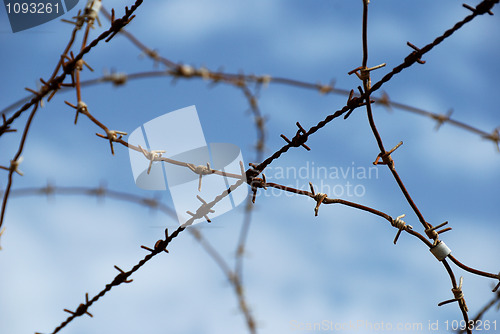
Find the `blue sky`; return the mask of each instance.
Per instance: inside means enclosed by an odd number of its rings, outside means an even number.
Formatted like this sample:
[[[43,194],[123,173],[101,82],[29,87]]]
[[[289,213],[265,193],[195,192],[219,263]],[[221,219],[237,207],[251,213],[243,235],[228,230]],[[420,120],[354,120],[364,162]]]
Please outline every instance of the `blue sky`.
[[[450,282],[444,268],[420,241],[404,233],[395,247],[392,243],[396,230],[383,219],[346,207],[323,204],[314,218],[314,200],[305,197],[260,193],[257,199],[245,256],[244,279],[247,299],[261,333],[309,333],[295,328],[291,324],[324,321],[347,322],[423,323],[439,321],[443,333],[445,320],[462,319],[456,304],[437,307],[438,302],[452,298]],[[51,332],[66,316],[62,308],[75,309],[87,293],[92,297],[116,276],[115,264],[127,270],[145,256],[139,245],[150,245],[163,236],[163,226],[176,227],[176,221],[150,209],[110,199],[100,200],[83,196],[14,197],[9,201],[0,256],[0,332],[5,333]],[[164,57],[197,67],[284,77],[316,83],[335,81],[338,88],[355,89],[361,81],[346,73],[361,65],[361,23],[362,1],[284,1],[174,0],[144,2],[128,30]],[[387,148],[405,142],[393,155],[402,179],[427,220],[435,225],[447,220],[454,230],[442,236],[456,257],[464,263],[489,272],[498,272],[500,155],[491,142],[446,124],[437,132],[433,120],[398,110],[391,112],[380,106],[374,108],[375,121]],[[215,263],[187,232],[172,242],[169,255],[160,255],[133,276],[133,283],[115,288],[89,310],[95,318],[78,318],[63,331],[69,334],[122,332],[129,333],[230,333],[247,331],[231,287]],[[497,103],[500,50],[497,33],[500,27],[498,15],[479,17],[424,57],[426,65],[413,65],[382,88],[392,100],[442,114],[453,108],[453,117],[488,132],[500,125]],[[129,132],[157,116],[195,104],[208,142],[228,142],[240,146],[245,162],[254,162],[256,137],[247,101],[238,89],[220,84],[213,87],[200,80],[157,78],[131,81],[121,88],[105,84],[84,88],[83,97],[93,115],[110,128]],[[24,151],[23,177],[14,176],[14,188],[45,186],[48,181],[60,186],[96,186],[105,181],[108,188],[149,197],[158,196],[168,205],[173,206],[169,193],[144,191],[134,185],[127,149],[115,145],[116,155],[111,157],[108,143],[94,135],[100,129],[82,116],[74,126],[74,111],[64,104],[65,99],[75,104],[75,92],[58,93],[36,116]],[[373,72],[374,83],[411,52],[406,41],[422,47],[469,13],[455,1],[429,1],[409,2],[372,0],[369,15],[369,66],[387,63],[386,68]],[[4,9],[0,9],[0,70],[0,109],[27,95],[24,87],[35,88],[40,77],[48,78],[70,36],[70,25],[56,21],[12,35]],[[323,167],[328,169],[369,168],[378,151],[364,112],[359,108],[347,120],[337,119],[309,139],[310,152],[294,148],[276,162],[268,174],[277,178],[277,169]],[[298,120],[307,129],[345,104],[346,98],[272,83],[261,91],[259,105],[266,118],[266,157],[283,145],[280,133],[293,137]],[[310,181],[345,190],[347,182],[364,190],[363,195],[340,197],[379,209],[394,217],[406,213],[406,223],[423,232],[386,167],[380,166],[376,177],[287,178],[275,181],[305,189]],[[109,42],[100,44],[85,58],[96,72],[83,71],[83,79],[97,78],[106,70],[129,73],[152,70],[154,65],[121,35]],[[202,226],[201,232],[231,264],[243,218],[242,206]],[[471,275],[453,266],[457,277],[464,276],[464,293],[472,316],[491,298],[491,280]],[[20,133],[4,135],[0,141],[1,165],[7,165],[17,148]],[[124,1],[104,1],[104,6],[123,14]],[[498,312],[488,312],[484,319],[498,320]],[[22,129],[26,115],[15,125]],[[94,38],[103,28],[91,32]],[[5,187],[5,174],[0,182]]]

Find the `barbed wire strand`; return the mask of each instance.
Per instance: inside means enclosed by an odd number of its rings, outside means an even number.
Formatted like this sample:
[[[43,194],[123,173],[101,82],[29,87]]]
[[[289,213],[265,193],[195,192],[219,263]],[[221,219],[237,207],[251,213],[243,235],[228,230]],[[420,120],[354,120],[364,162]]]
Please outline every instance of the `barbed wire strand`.
[[[451,117],[452,109],[445,113],[441,113],[433,112],[391,100],[388,94],[384,92],[381,97],[371,97],[375,103],[383,106],[390,110],[400,110],[426,117],[436,122],[435,130],[439,130],[445,123],[479,136],[484,139],[492,142],[497,150],[499,151],[500,140],[498,127],[489,132],[478,128],[464,122]],[[125,73],[121,72],[117,73],[106,74],[101,77],[80,82],[80,86],[83,87],[106,83],[110,83],[117,87],[125,85],[129,81],[158,77],[178,77],[178,72],[166,71],[148,71],[150,72]],[[254,80],[256,83],[267,82],[265,78],[269,77],[269,84],[275,83],[288,85],[293,87],[309,89],[320,92],[325,91],[321,94],[335,94],[344,96],[348,96],[351,91],[331,86],[289,79],[266,76],[244,75],[247,82]],[[0,112],[3,116],[7,115],[10,111],[22,105],[31,99],[30,95],[6,107]],[[60,88],[58,92],[65,92],[74,88],[71,84],[67,84]],[[201,70],[195,69],[196,74]],[[219,72],[216,76],[223,76]],[[207,69],[210,73],[214,73]]]
[[[434,240],[434,245],[438,247],[439,241],[439,234],[425,219],[413,200],[403,183],[403,182],[395,168],[393,159],[390,154],[400,146],[402,142],[390,151],[386,151],[381,137],[376,126],[371,108],[370,98],[370,94],[383,84],[385,79],[390,80],[394,74],[399,73],[399,68],[394,69],[377,83],[374,87],[371,87],[370,71],[385,65],[381,65],[369,69],[367,66],[368,54],[368,39],[367,34],[368,28],[368,14],[369,0],[363,0],[363,27],[362,31],[363,49],[363,56],[362,65],[359,69],[361,73],[357,76],[363,81],[363,91],[360,91],[367,101],[366,106],[367,115],[371,129],[378,145],[380,152],[374,164],[381,158],[383,164],[387,165],[407,201],[423,226],[428,237]],[[406,65],[410,66],[416,62],[423,64],[424,63],[421,59],[421,55],[429,51],[448,37],[465,24],[478,15],[474,9],[473,14],[456,24],[453,28],[448,30],[441,36],[435,39],[434,42],[428,45],[421,50],[409,44],[415,51],[412,55],[408,56],[402,66],[401,71]],[[462,290],[462,277],[458,286],[453,271],[445,259],[440,260],[445,267],[450,277],[453,286],[452,291],[455,295],[455,299],[438,304],[443,305],[451,301],[458,301],[465,323],[469,323],[468,311]],[[467,333],[472,334],[471,329],[467,327]],[[494,2],[491,2],[491,7],[493,7]]]
[[[2,210],[0,214],[0,230],[2,227],[8,202],[9,191],[13,181],[12,175],[16,168],[18,160],[22,152],[32,120],[43,98],[48,95],[50,100],[60,87],[68,74],[72,74],[78,66],[81,66],[79,62],[83,57],[86,54],[102,40],[108,42],[115,36],[118,31],[126,25],[134,18],[133,14],[144,0],[137,0],[130,9],[126,6],[125,11],[125,15],[121,18],[115,19],[108,30],[104,32],[86,46],[70,61],[63,63],[63,59],[67,57],[67,53],[75,40],[76,30],[79,30],[78,25],[74,28],[69,42],[49,81],[45,81],[41,79],[43,85],[39,92],[34,92],[35,96],[10,117],[4,121],[0,128],[0,137],[7,131],[14,120],[21,116],[24,111],[32,107],[34,107],[28,119],[19,147],[18,151],[11,163],[6,190],[2,202]],[[61,67],[64,72],[58,76],[55,75]]]
[[[96,197],[98,199],[105,198],[109,198],[120,201],[124,201],[159,211],[177,222],[177,215],[173,209],[155,198],[151,198],[125,192],[113,190],[108,188],[102,184],[97,187],[78,186],[63,187],[48,183],[45,187],[35,187],[21,188],[13,190],[11,196],[15,197],[38,196],[45,196],[48,198],[55,195],[71,196],[72,195]],[[237,297],[239,307],[245,318],[250,333],[255,333],[256,322],[251,313],[245,298],[243,286],[238,274],[231,270],[228,263],[208,240],[206,239],[198,228],[192,228],[186,229],[202,247],[218,266],[226,277],[233,288]],[[152,249],[142,245],[142,247],[147,250]]]

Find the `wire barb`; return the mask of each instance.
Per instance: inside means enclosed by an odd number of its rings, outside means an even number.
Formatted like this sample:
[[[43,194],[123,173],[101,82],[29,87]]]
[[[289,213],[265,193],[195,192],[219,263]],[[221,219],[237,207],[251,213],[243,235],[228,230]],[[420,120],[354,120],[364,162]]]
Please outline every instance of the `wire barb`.
[[[267,185],[266,178],[264,173],[262,173],[262,178],[259,178],[255,176],[248,176],[252,174],[246,173],[247,178],[247,182],[250,184],[253,195],[252,196],[252,203],[255,203],[256,196],[258,187],[259,188],[264,188],[262,189],[267,190]],[[253,172],[257,174],[258,176],[258,172],[256,168],[257,167],[254,163],[249,163],[250,166],[253,167],[249,172]]]
[[[315,214],[315,216],[318,216],[319,207],[328,196],[327,194],[319,192],[320,193],[315,193],[315,191],[312,183],[310,181],[309,184],[311,192],[311,193],[312,194],[308,195],[316,201],[316,205],[314,210]]]
[[[74,123],[76,126],[78,118],[78,117],[80,113],[85,114],[83,115],[88,115],[88,107],[86,103],[80,100],[77,104],[76,106],[71,103],[67,101],[64,101],[67,105],[75,109],[76,109],[76,113]]]
[[[130,283],[134,280],[132,279],[128,280],[128,275],[129,277],[131,273],[129,272],[124,272],[122,269],[115,265],[114,268],[118,270],[120,272],[114,279],[111,283],[110,285],[118,285],[122,283]]]
[[[398,144],[389,151],[387,151],[384,153],[379,153],[376,159],[373,163],[373,165],[388,165],[391,167],[395,166],[394,165],[394,161],[390,155],[404,143],[401,140]]]
[[[9,171],[12,173],[14,173],[14,172],[22,176],[24,175],[22,171],[20,170],[19,169],[19,165],[23,162],[24,158],[21,156],[15,160],[11,160],[10,163]]]
[[[454,296],[454,298],[449,300],[444,301],[439,303],[438,306],[441,306],[450,303],[455,302],[455,301],[459,303],[461,308],[466,312],[468,312],[468,310],[464,297],[463,290],[462,292],[463,277],[460,277],[459,286],[455,288],[454,286],[451,290]]]
[[[267,190],[267,186],[265,174],[262,174],[262,178],[254,178],[252,179],[251,186],[253,194],[252,199],[252,203],[255,203],[256,196],[257,190],[258,188],[262,188],[265,190]]]
[[[408,225],[401,219],[405,217],[405,214],[403,214],[394,219],[392,219],[391,224],[394,227],[398,229],[398,231],[393,241],[394,244],[396,245],[402,231],[408,229],[410,230],[414,228],[410,225]]]
[[[155,243],[154,247],[155,251],[163,251],[167,253],[169,253],[170,252],[166,249],[167,245],[166,241],[161,239],[160,239]],[[168,235],[165,237],[168,238]]]
[[[370,89],[371,87],[371,83],[370,72],[374,70],[379,69],[386,66],[386,63],[382,63],[382,64],[369,68],[365,66],[360,66],[348,72],[348,75],[356,74],[356,75],[360,80],[364,82],[367,81],[367,88]]]
[[[297,147],[301,146],[305,148],[305,149],[309,151],[311,149],[304,143],[307,141],[308,137],[307,131],[301,126],[299,122],[296,122],[296,126],[297,125],[299,129],[298,128],[296,135],[292,138],[291,142],[285,135],[282,134],[280,135],[290,146]]]
[[[416,62],[420,64],[425,64],[425,61],[421,60],[421,49],[417,47],[408,41],[407,44],[410,47],[415,50],[415,51],[405,58],[405,62]]]
[[[483,1],[477,6],[475,8],[467,4],[463,4],[463,7],[470,10],[475,14],[477,15],[481,15],[487,13],[492,16],[493,15],[494,15],[492,11],[491,10],[495,4],[495,2],[493,1]]]
[[[189,78],[196,74],[196,70],[194,67],[187,65],[179,65],[177,68],[177,70],[176,75],[179,76]]]
[[[126,73],[120,72],[113,72],[111,73],[105,73],[102,79],[104,81],[108,82],[112,82],[113,86],[118,87],[116,86],[121,86],[126,84],[128,79],[128,75]]]
[[[138,145],[138,147],[146,158],[146,159],[150,160],[150,161],[147,172],[148,176],[149,175],[154,161],[161,161],[162,154],[166,152],[165,150],[153,150],[149,151],[141,147],[141,145]]]
[[[84,66],[86,67],[92,72],[94,71],[92,67],[84,60],[81,58],[77,61],[75,63],[75,57],[73,52],[71,50],[70,55],[71,56],[63,55],[61,56],[64,61],[65,58],[68,62],[63,62],[63,67],[66,71],[66,69],[71,68],[70,72],[71,72],[73,78],[73,73],[75,70],[78,71],[82,71]],[[41,79],[40,80],[47,88],[49,84]],[[70,67],[69,67],[71,63],[74,66]]]
[[[204,218],[205,218],[208,223],[212,223],[208,216],[208,213],[214,213],[215,211],[216,210],[211,209],[211,205],[209,204],[198,195],[197,194],[197,199],[203,204],[197,209],[196,213],[192,213],[191,211],[185,211],[195,219]]]
[[[97,21],[99,26],[101,26],[101,24],[98,15],[100,10],[102,6],[101,0],[88,0],[88,1],[85,8],[83,16],[84,18],[88,23],[91,28],[94,28],[94,21],[98,20]]]
[[[85,304],[83,303],[80,304],[74,312],[67,309],[64,309],[64,311],[73,315],[74,316],[81,316],[85,314],[86,314],[91,317],[93,317],[94,316],[90,313],[88,311],[89,304],[88,293],[86,293],[86,298],[85,296],[86,301]]]
[[[75,25],[76,29],[79,30],[83,27],[83,23],[84,24],[86,19],[85,16],[81,15],[81,10],[79,10],[76,16],[72,17],[75,21],[71,21],[66,19],[61,19],[62,22],[68,23],[74,25]]]
[[[88,68],[92,73],[94,70],[85,60],[81,59],[79,59],[75,64],[75,69],[79,71],[82,71],[84,66]]]
[[[440,128],[444,123],[449,121],[453,112],[453,109],[451,109],[445,114],[430,114],[430,117],[434,119],[437,123],[435,129],[436,131],[440,129]]]
[[[199,180],[198,191],[201,191],[202,180],[202,176],[205,175],[213,174],[215,172],[212,168],[211,170],[210,164],[211,163],[207,162],[206,166],[202,165],[195,166],[194,164],[187,164],[188,168],[192,170],[195,173],[199,175]]]
[[[347,112],[344,117],[344,119],[346,119],[351,115],[354,110],[355,109],[361,106],[369,104],[365,101],[364,102],[362,97],[356,97],[354,95],[354,89],[349,92],[347,103],[346,104]],[[360,91],[361,96],[365,94],[360,86],[358,86],[358,90]],[[371,103],[375,102],[376,101],[370,100],[369,103]]]
[[[448,224],[448,221],[445,221],[445,222],[436,226],[432,227],[433,226],[429,224],[430,227],[429,228],[425,230],[426,235],[431,239],[435,240],[435,243],[438,238],[439,234],[452,230],[452,228],[450,227],[445,228],[439,231],[435,231],[438,229]]]
[[[114,155],[113,141],[114,142],[121,139],[122,139],[123,135],[127,135],[128,133],[121,131],[115,130],[111,130],[105,129],[106,135],[101,134],[97,133],[95,134],[98,136],[105,139],[108,139],[110,144],[111,152]]]
[[[317,89],[320,94],[323,95],[329,94],[335,90],[335,82],[333,79],[329,85],[324,85],[320,83],[317,85]]]

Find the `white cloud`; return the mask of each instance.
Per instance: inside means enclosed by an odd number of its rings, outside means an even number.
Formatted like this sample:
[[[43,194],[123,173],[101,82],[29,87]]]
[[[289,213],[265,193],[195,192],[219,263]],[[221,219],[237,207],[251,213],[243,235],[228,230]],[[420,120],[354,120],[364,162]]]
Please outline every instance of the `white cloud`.
[[[152,10],[148,20],[154,28],[169,34],[174,38],[191,42],[195,42],[217,33],[225,31],[229,32],[235,29],[248,29],[257,28],[261,22],[268,22],[276,13],[276,9],[280,6],[279,2],[256,1],[246,4],[240,2],[228,1],[209,2],[202,0],[196,0],[194,1],[173,1],[163,2],[151,8]]]

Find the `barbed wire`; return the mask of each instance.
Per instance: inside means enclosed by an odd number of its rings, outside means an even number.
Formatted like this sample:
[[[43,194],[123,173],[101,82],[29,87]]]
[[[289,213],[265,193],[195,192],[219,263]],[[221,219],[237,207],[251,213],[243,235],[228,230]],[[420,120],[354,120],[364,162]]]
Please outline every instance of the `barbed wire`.
[[[44,97],[48,96],[47,101],[50,101],[57,92],[63,85],[65,79],[69,74],[74,79],[75,72],[77,81],[79,80],[79,73],[83,68],[84,63],[83,56],[87,53],[100,42],[104,40],[108,42],[117,34],[119,30],[129,23],[135,17],[133,14],[138,7],[142,4],[142,0],[137,0],[131,8],[125,7],[125,13],[123,17],[115,19],[113,10],[113,19],[109,29],[102,33],[95,39],[87,45],[86,44],[90,29],[93,25],[95,18],[87,13],[80,15],[81,12],[79,12],[74,23],[75,27],[72,31],[71,38],[62,54],[50,79],[46,81],[42,79],[39,79],[43,85],[39,91],[27,89],[35,95],[29,102],[25,104],[11,116],[9,118],[3,117],[4,122],[0,127],[0,136],[11,131],[10,125],[27,110],[31,107],[32,111],[24,128],[24,131],[17,151],[8,168],[3,168],[9,171],[6,189],[3,197],[0,218],[0,228],[2,228],[8,199],[13,180],[12,176],[15,171],[20,175],[18,167],[21,161],[21,156],[31,123]],[[68,54],[75,40],[77,31],[81,29],[85,23],[86,27],[81,50],[78,54],[68,58]],[[77,96],[81,93],[77,86]],[[62,72],[58,77],[57,75],[62,68]],[[85,108],[81,104],[79,108]],[[94,3],[92,1],[91,10]]]
[[[326,85],[285,78],[275,77],[268,75],[241,74],[230,74],[222,72],[212,71],[204,67],[198,68],[191,67],[191,69],[182,71],[176,70],[160,70],[145,72],[128,73],[122,72],[106,73],[102,76],[94,79],[85,80],[80,82],[81,87],[91,86],[101,84],[110,83],[115,86],[122,86],[131,81],[156,77],[187,78],[191,79],[196,78],[204,80],[208,80],[215,84],[225,82],[220,78],[227,78],[226,81],[232,81],[232,78],[239,78],[239,82],[252,83],[256,83],[262,86],[266,86],[272,84],[280,84],[293,87],[307,89],[316,91],[323,95],[333,94],[345,96],[349,96],[351,91],[330,85]],[[445,113],[439,113],[430,111],[392,100],[388,94],[384,92],[380,97],[372,97],[374,103],[385,107],[389,110],[400,110],[426,117],[436,122],[435,130],[439,130],[445,123],[479,136],[484,139],[492,142],[497,150],[500,151],[499,145],[500,141],[499,127],[496,128],[489,132],[478,128],[467,123],[451,117],[453,112],[451,109]],[[0,111],[4,118],[9,112],[31,99],[30,95],[6,107]],[[71,85],[62,87],[58,91],[65,92],[75,88]],[[257,117],[256,122],[261,122]],[[266,121],[263,117],[262,121]]]
[[[371,94],[380,88],[400,72],[416,63],[425,63],[420,58],[477,16],[487,13],[500,1],[484,0],[474,8],[463,5],[473,12],[431,43],[420,49],[408,42],[414,51],[407,56],[402,64],[398,65],[372,86],[370,78],[370,71],[380,67],[368,68],[367,27],[368,0],[363,0],[363,58],[362,65],[349,73],[356,73],[363,83],[363,87],[358,87],[359,94],[354,94],[354,90],[349,91],[346,104],[306,131],[297,121],[298,130],[291,139],[282,134],[286,144],[265,159],[258,159],[259,163],[244,171],[242,166],[241,175],[225,173],[213,170],[208,166],[195,166],[188,162],[181,162],[162,157],[160,152],[147,151],[126,142],[122,138],[127,133],[117,130],[111,130],[90,113],[89,108],[82,99],[80,73],[86,64],[83,60],[83,56],[102,40],[110,41],[134,16],[132,14],[142,1],[137,1],[130,9],[126,8],[126,15],[120,19],[115,20],[113,10],[111,16],[111,28],[87,45],[88,32],[95,19],[87,14],[82,15],[78,14],[70,41],[50,80],[42,82],[43,86],[39,92],[31,91],[35,96],[8,119],[4,115],[4,123],[0,128],[0,136],[12,130],[11,125],[26,109],[33,108],[25,126],[19,148],[9,167],[2,167],[9,171],[7,188],[3,195],[2,212],[0,223],[1,229],[12,184],[12,176],[14,172],[22,174],[18,167],[22,160],[21,156],[31,122],[43,98],[48,95],[48,101],[65,86],[75,88],[77,100],[76,104],[65,102],[76,110],[75,125],[81,113],[103,130],[104,134],[97,133],[98,136],[109,141],[111,152],[114,155],[114,142],[142,153],[150,162],[150,166],[158,160],[188,168],[200,176],[210,173],[238,179],[233,185],[209,202],[199,197],[201,204],[191,218],[169,235],[166,228],[164,239],[159,239],[152,248],[141,246],[150,252],[127,272],[115,266],[119,272],[112,282],[91,299],[86,296],[85,303],[80,304],[75,311],[65,310],[72,314],[52,332],[57,333],[74,319],[88,313],[89,307],[96,302],[115,286],[132,281],[128,278],[156,255],[166,250],[171,241],[198,219],[210,221],[208,216],[213,210],[214,205],[236,188],[246,183],[252,188],[254,202],[258,190],[270,187],[310,197],[316,201],[315,216],[321,204],[342,204],[374,214],[388,220],[392,226],[399,229],[393,243],[397,243],[400,234],[404,231],[416,237],[426,244],[434,255],[444,266],[451,280],[454,298],[438,304],[442,305],[452,302],[457,302],[465,320],[468,324],[468,310],[462,290],[463,277],[457,282],[455,275],[447,261],[447,257],[459,267],[474,274],[500,280],[500,275],[480,271],[466,266],[450,255],[450,250],[443,241],[439,239],[439,234],[452,229],[446,228],[440,230],[446,223],[435,226],[427,222],[408,192],[395,168],[391,155],[401,144],[387,151],[375,123],[370,105],[376,101],[371,99]],[[349,117],[353,111],[365,105],[370,126],[380,151],[373,164],[386,164],[403,194],[424,228],[427,239],[402,220],[403,215],[394,218],[373,208],[340,199],[330,198],[326,194],[316,193],[311,183],[309,192],[265,181],[264,169],[293,147],[300,147],[311,150],[306,144],[309,137],[340,116]],[[181,78],[201,77],[216,82],[225,81],[241,89],[247,100],[253,113],[258,135],[257,147],[258,155],[262,153],[265,138],[264,119],[258,107],[256,95],[247,87],[247,82],[251,80],[242,75],[232,77],[225,74],[215,78],[213,72],[171,62],[132,38],[133,42],[155,61],[162,63],[173,71],[169,75]],[[241,261],[250,219],[250,215],[247,210],[236,254],[236,266],[233,272],[232,282],[239,299],[241,292],[240,307],[247,320],[247,326],[251,332],[255,333],[255,322],[251,316],[246,304],[242,306]],[[83,38],[81,51],[75,57],[70,51],[76,36],[76,31],[80,29],[87,22],[86,32]],[[498,146],[498,128],[489,134],[468,126],[461,126],[466,130],[475,132],[492,141]],[[439,126],[446,122],[456,125],[463,123],[450,121],[450,115],[444,116],[423,111],[426,115],[436,120]],[[258,81],[254,75],[252,80],[260,86],[271,82],[272,78],[263,75]],[[389,98],[385,95],[378,101],[382,104],[390,106]],[[68,73],[72,78],[72,84],[63,83]],[[112,83],[126,81],[122,75]],[[292,83],[287,78],[280,83]],[[62,67],[63,73],[56,77]],[[499,289],[499,282],[493,290]],[[333,87],[328,93],[334,91]],[[472,333],[468,327],[467,332]]]

